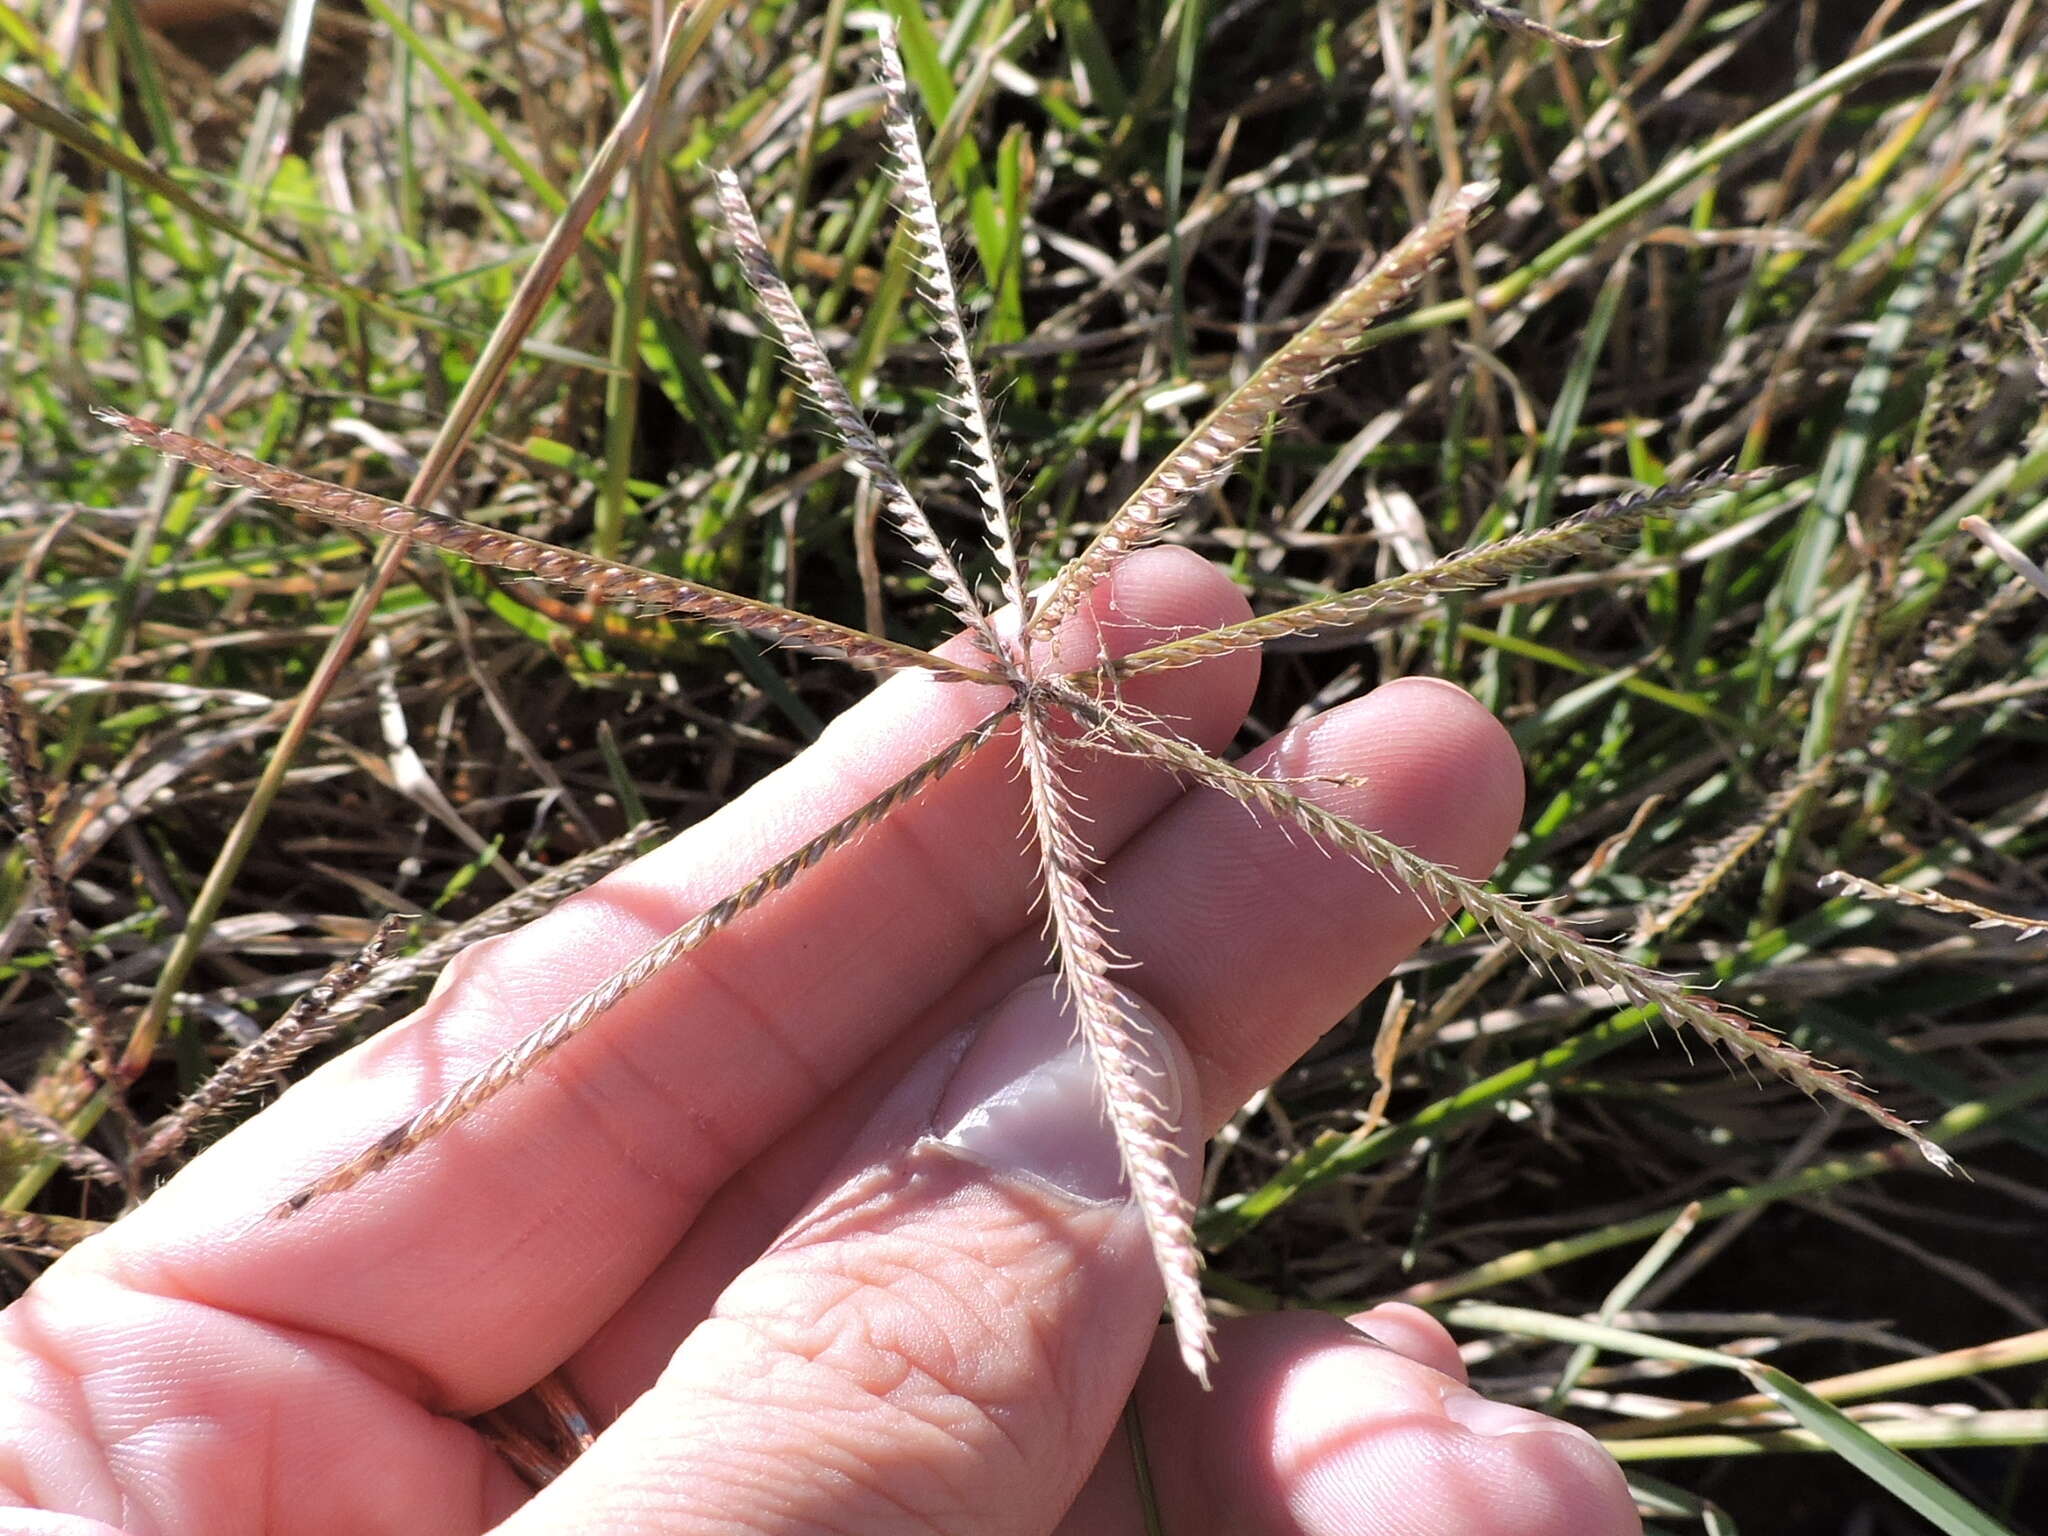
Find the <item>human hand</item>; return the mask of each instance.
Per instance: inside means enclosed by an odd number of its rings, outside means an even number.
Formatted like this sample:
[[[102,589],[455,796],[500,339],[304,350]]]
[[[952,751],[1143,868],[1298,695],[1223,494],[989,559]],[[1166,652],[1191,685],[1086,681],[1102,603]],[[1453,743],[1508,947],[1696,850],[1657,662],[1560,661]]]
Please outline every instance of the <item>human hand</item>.
[[[418,1015],[323,1068],[194,1162],[136,1213],[68,1255],[0,1318],[0,1507],[0,1533],[130,1533],[863,1531],[1104,1533],[1143,1530],[1130,1446],[1115,1428],[1133,1383],[1159,1511],[1168,1532],[1610,1536],[1639,1529],[1616,1466],[1581,1432],[1470,1394],[1443,1330],[1413,1308],[1383,1308],[1354,1322],[1298,1313],[1226,1324],[1212,1393],[1200,1392],[1156,1333],[1160,1289],[1137,1214],[1115,1191],[1115,1150],[1047,987],[1020,797],[1006,754],[989,750],[651,982],[523,1084],[364,1185],[277,1220],[270,1208],[499,1052],[646,944],[901,774],[980,716],[986,690],[903,676],[851,711],[802,757],[731,806],[517,934],[466,952]],[[1189,1146],[1286,1065],[1436,925],[1412,894],[1130,759],[1078,760],[1107,906],[1149,1005]],[[1310,787],[1315,797],[1474,876],[1492,866],[1519,818],[1520,768],[1500,726],[1455,689],[1402,682],[1288,732],[1258,756],[1292,776],[1355,776]],[[1191,554],[1164,549],[1129,558],[1062,636],[1081,655],[1243,615],[1237,591]],[[593,1449],[535,1495],[465,1421],[558,1370],[604,1427]],[[1131,682],[1129,698],[1212,749],[1229,741],[1249,701],[1257,660],[1246,652]]]

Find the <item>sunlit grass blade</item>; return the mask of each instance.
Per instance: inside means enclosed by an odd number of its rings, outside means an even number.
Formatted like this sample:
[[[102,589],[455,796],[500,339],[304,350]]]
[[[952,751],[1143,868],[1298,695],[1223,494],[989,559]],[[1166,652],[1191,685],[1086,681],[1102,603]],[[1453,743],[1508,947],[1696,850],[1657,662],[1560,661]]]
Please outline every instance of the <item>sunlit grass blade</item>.
[[[1810,1391],[1786,1373],[1761,1362],[1746,1362],[1742,1370],[1759,1390],[1774,1399],[1835,1454],[1926,1520],[1945,1536],[2014,1536],[2011,1528],[1992,1517],[1973,1502]],[[2048,1438],[2048,1423],[2035,1415],[2034,1444]]]
[[[1468,1302],[1449,1308],[1447,1318],[1458,1326],[1591,1346],[1637,1357],[1736,1371],[1777,1402],[1826,1447],[1928,1521],[1945,1536],[2015,1536],[2011,1530],[1781,1370],[1741,1356],[1689,1345],[1642,1332],[1518,1307]],[[1653,1439],[1625,1443],[1631,1459],[1655,1458],[1658,1443]],[[2025,1437],[2036,1444],[2048,1430],[2048,1420],[2031,1413]],[[1966,1424],[1951,1437],[1932,1436],[1937,1445],[1949,1437],[1959,1444],[1973,1443]]]

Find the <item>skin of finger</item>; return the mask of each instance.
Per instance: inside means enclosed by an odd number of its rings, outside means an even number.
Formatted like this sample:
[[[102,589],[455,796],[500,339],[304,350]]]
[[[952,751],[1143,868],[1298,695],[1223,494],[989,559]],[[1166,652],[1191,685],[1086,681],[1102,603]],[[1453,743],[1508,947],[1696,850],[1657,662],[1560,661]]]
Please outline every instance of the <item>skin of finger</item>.
[[[1389,1302],[1348,1317],[1346,1323],[1361,1334],[1461,1384],[1468,1382],[1467,1368],[1454,1340],[1440,1321],[1421,1308],[1403,1302]]]
[[[1161,1524],[1179,1536],[1640,1536],[1641,1526],[1619,1468],[1588,1434],[1531,1410],[1484,1402],[1461,1381],[1396,1347],[1384,1346],[1333,1318],[1309,1312],[1236,1319],[1222,1334],[1213,1392],[1203,1393],[1179,1367],[1168,1338],[1157,1339],[1137,1390],[1138,1417]],[[1127,1439],[1118,1436],[1059,1528],[1059,1536],[1116,1536],[1144,1527]],[[1449,1338],[1430,1342],[1412,1319],[1392,1330],[1436,1356]]]
[[[729,1288],[648,1391],[570,1469],[505,1528],[504,1536],[593,1530],[645,1534],[742,1528],[757,1534],[852,1529],[874,1536],[1003,1535],[1046,1530],[1088,1473],[1149,1348],[1162,1294],[1139,1214],[1129,1202],[1083,1201],[920,1138],[958,1051],[956,1034],[911,1069],[804,1212]],[[1191,1185],[1199,1163],[1193,1128],[1183,1133],[1180,1176]],[[1193,1077],[1183,1052],[1173,1049],[1182,1083]]]
[[[1300,1054],[1426,936],[1437,920],[1404,889],[1263,823],[1214,792],[1197,791],[1176,802],[1104,868],[1100,890],[1123,949],[1139,963],[1131,973],[1177,1027],[1197,1062],[1208,1131]],[[711,1201],[676,1252],[570,1363],[571,1380],[601,1418],[620,1411],[651,1383],[669,1353],[808,1197],[878,1098],[928,1043],[986,1009],[1046,963],[1043,938],[1026,929],[850,1085],[840,1100],[740,1174]],[[1509,842],[1520,814],[1520,764],[1502,727],[1468,695],[1444,685],[1405,680],[1287,733],[1247,759],[1296,772],[1355,776],[1360,785],[1305,784],[1315,797],[1470,875],[1488,872]]]
[[[426,1409],[345,1344],[298,1331],[282,1330],[193,1301],[143,1292],[79,1270],[60,1283],[33,1287],[0,1316],[0,1504],[0,1532],[54,1530],[24,1512],[35,1507],[76,1520],[75,1536],[350,1536],[369,1531],[405,1531],[410,1536],[473,1536],[516,1508],[529,1490],[469,1427]]]
[[[80,1258],[130,1284],[369,1347],[432,1405],[472,1412],[515,1393],[559,1361],[639,1285],[720,1182],[813,1111],[999,942],[1025,925],[1032,892],[1018,785],[1007,752],[988,750],[629,998],[528,1082],[364,1186],[278,1222],[258,1213],[481,1065],[647,944],[931,754],[998,699],[989,690],[908,677],[890,680],[799,759],[726,810],[463,967],[462,979],[412,1020],[318,1072],[206,1155]],[[1069,666],[1243,614],[1243,595],[1193,554],[1159,549],[1126,562],[1087,620],[1062,632]],[[1257,660],[1160,675],[1144,700],[1213,744],[1229,737],[1249,697]],[[1126,759],[1086,765],[1097,835],[1110,850],[1175,793],[1173,786]]]

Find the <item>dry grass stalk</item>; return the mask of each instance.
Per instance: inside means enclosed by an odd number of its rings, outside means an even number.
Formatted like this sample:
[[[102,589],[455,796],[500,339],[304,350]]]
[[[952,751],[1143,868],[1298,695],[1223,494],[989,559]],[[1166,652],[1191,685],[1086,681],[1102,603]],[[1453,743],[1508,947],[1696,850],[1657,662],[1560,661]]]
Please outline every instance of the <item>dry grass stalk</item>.
[[[1554,963],[1770,1067],[1807,1091],[1840,1099],[1915,1143],[1941,1166],[1948,1157],[1870,1099],[1853,1080],[1742,1019],[1297,794],[1287,783],[1246,773],[1154,729],[1122,704],[1110,675],[1048,672],[1029,645],[1003,641],[966,573],[946,552],[839,382],[780,276],[736,183],[718,187],[734,248],[804,387],[928,564],[983,655],[972,666],[740,596],[575,553],[294,475],[128,417],[111,417],[146,445],[209,468],[288,506],[367,531],[402,534],[464,558],[573,587],[599,600],[654,605],[883,669],[911,667],[1006,689],[1009,697],[973,728],[865,805],[740,886],[463,1083],[279,1207],[282,1215],[344,1189],[423,1144],[518,1082],[635,988],[1000,738],[1014,751],[1026,782],[1055,961],[1101,1081],[1128,1175],[1157,1257],[1183,1358],[1199,1376],[1209,1348],[1188,1204],[1169,1166],[1174,1134],[1132,1045],[1129,1002],[1109,977],[1117,959],[1089,882],[1094,862],[1066,776],[1064,719],[1083,726],[1082,747],[1129,753],[1250,805],[1407,886],[1439,913],[1463,904],[1535,959]],[[1355,352],[1369,324],[1405,298],[1472,222],[1487,189],[1465,186],[1226,397],[1031,603],[1023,595],[1017,530],[1002,501],[987,419],[892,39],[883,37],[883,79],[897,183],[952,380],[949,408],[960,424],[1005,594],[1017,605],[1021,637],[1047,636],[1131,549],[1159,535],[1192,500],[1220,483],[1269,426]],[[1298,606],[1283,617],[1159,646],[1136,670],[1175,665],[1284,634],[1354,630],[1382,609],[1590,550],[1641,518],[1744,483],[1728,476],[1691,481],[1616,504],[1383,585]]]
[[[1963,519],[1958,526],[1974,536],[1989,549],[2010,569],[2023,578],[2036,593],[2048,598],[2048,573],[1985,519],[1973,516]]]

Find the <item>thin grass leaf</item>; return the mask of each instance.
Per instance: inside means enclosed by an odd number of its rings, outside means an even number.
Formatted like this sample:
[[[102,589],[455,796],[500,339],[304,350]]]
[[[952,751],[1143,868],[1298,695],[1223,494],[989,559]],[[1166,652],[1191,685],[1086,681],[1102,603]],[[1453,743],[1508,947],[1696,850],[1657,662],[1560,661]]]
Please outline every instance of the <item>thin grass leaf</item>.
[[[1759,1362],[1743,1362],[1739,1367],[1757,1389],[1771,1397],[1838,1456],[1921,1516],[1945,1536],[2013,1536],[2011,1529],[1812,1392],[1784,1372]],[[2037,1444],[2043,1431],[2040,1416],[2036,1413],[2029,1438]]]
[[[984,392],[969,350],[963,314],[946,249],[936,199],[910,107],[909,90],[893,24],[885,23],[879,31],[880,76],[885,100],[885,130],[914,255],[920,293],[934,321],[952,383],[941,399],[960,431],[967,453],[967,471],[977,493],[985,526],[1001,572],[1005,597],[1020,615],[1026,613],[1021,556],[1004,496]]]
[[[947,601],[990,658],[1002,655],[986,611],[841,382],[778,269],[737,178],[726,170],[714,175],[720,208],[743,274],[787,355],[798,381],[827,420],[835,437],[865,472],[913,550],[937,580]]]
[[[812,867],[965,762],[1014,710],[1009,705],[989,716],[853,812],[787,854],[560,1011],[490,1063],[355,1156],[284,1200],[273,1214],[288,1217],[317,1200],[342,1191],[431,1140],[530,1074],[541,1062],[582,1033],[642,983],[700,945]]]
[[[755,599],[494,529],[445,513],[400,503],[286,470],[119,411],[97,410],[96,414],[145,447],[203,468],[293,510],[370,533],[401,536],[475,564],[534,578],[584,594],[596,603],[647,606],[763,636],[774,641],[886,669],[916,667],[953,680],[992,682],[999,678],[920,650]]]
[[[1102,1089],[1125,1172],[1165,1286],[1169,1314],[1183,1365],[1206,1388],[1208,1362],[1213,1356],[1209,1322],[1201,1291],[1191,1203],[1174,1172],[1177,1132],[1133,1041],[1147,1029],[1109,973],[1120,963],[1088,886],[1096,860],[1076,831],[1080,816],[1060,763],[1052,717],[1042,706],[1028,705],[1021,713],[1020,749],[1030,796],[1031,818],[1059,974]]]
[[[1665,516],[1719,493],[1738,490],[1771,477],[1775,470],[1719,472],[1677,484],[1609,500],[1540,529],[1481,545],[1382,581],[1196,635],[1161,643],[1120,658],[1111,669],[1118,677],[1189,665],[1232,651],[1255,648],[1282,637],[1337,633],[1389,612],[1406,612],[1447,594],[1494,585],[1520,572],[1606,549],[1653,517]]]
[[[359,953],[334,966],[298,998],[270,1030],[228,1060],[170,1112],[153,1125],[134,1156],[137,1168],[146,1168],[182,1147],[199,1125],[239,1097],[275,1080],[305,1053],[331,1038],[340,1025],[334,1005],[362,986],[404,938],[413,919],[397,915],[385,918]]]
[[[1376,262],[1366,276],[1339,295],[1303,330],[1270,356],[1156,467],[1042,595],[1030,621],[1033,635],[1048,636],[1127,552],[1157,538],[1193,500],[1221,483],[1261,436],[1271,418],[1313,391],[1350,357],[1375,321],[1406,298],[1464,231],[1493,190],[1490,183],[1473,183],[1460,188],[1444,205]]]
[[[1125,749],[1146,753],[1178,774],[1214,788],[1251,807],[1294,823],[1326,846],[1349,854],[1406,886],[1429,904],[1446,911],[1460,907],[1513,941],[1529,955],[1558,965],[1588,984],[1608,987],[1629,1004],[1658,1011],[1674,1023],[1683,1023],[1743,1061],[1756,1061],[1811,1096],[1834,1098],[1909,1141],[1930,1164],[1946,1172],[1956,1168],[1953,1156],[1873,1099],[1852,1073],[1827,1065],[1741,1015],[1688,991],[1671,979],[1624,960],[1558,924],[1543,921],[1509,899],[1270,781],[1225,763],[1185,743],[1127,720],[1102,702],[1068,690],[1058,690],[1058,701]]]

